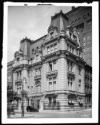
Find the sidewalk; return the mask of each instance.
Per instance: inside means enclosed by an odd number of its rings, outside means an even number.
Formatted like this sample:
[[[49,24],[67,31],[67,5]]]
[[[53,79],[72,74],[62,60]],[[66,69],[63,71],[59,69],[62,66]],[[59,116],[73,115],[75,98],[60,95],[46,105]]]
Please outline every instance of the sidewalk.
[[[89,115],[89,116],[92,115],[92,109],[83,109],[85,110],[75,111],[62,112],[58,111],[50,111],[36,112],[28,112],[24,114],[24,117],[22,117],[22,113],[20,112],[16,112],[15,115],[11,115],[10,118],[46,118],[50,117],[51,118],[55,118],[60,117],[58,118],[63,117],[67,117],[65,118],[70,117],[72,116],[73,118],[74,116],[77,117],[83,117],[81,116],[85,117]]]

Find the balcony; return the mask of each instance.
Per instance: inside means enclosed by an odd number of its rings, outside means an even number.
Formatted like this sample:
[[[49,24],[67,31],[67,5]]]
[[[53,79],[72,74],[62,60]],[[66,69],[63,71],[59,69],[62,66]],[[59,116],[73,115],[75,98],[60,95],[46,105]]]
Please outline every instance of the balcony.
[[[75,75],[72,71],[68,71],[67,76],[70,77],[75,78]]]
[[[41,75],[35,75],[34,77],[34,81],[35,80],[41,79]]]
[[[58,71],[56,70],[48,72],[47,71],[46,77],[49,78],[53,77],[57,77]]]
[[[15,80],[15,84],[17,85],[21,85],[22,83],[22,79],[21,78],[17,78],[19,79]]]

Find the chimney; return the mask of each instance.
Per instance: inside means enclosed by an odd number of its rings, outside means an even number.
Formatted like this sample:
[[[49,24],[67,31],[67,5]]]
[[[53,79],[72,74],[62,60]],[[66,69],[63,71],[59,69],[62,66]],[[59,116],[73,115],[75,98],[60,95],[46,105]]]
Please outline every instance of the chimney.
[[[72,10],[76,9],[74,8],[76,7],[72,6]]]

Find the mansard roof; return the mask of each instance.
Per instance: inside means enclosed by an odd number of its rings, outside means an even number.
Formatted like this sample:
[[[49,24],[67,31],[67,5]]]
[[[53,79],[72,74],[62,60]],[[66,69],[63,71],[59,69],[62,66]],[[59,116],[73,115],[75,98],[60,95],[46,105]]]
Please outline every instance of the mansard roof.
[[[64,16],[68,21],[68,17],[64,14],[62,10],[61,9],[59,13],[55,13],[55,15],[50,17],[52,18],[50,19],[58,18],[56,17],[60,15]]]
[[[42,46],[43,43],[45,38],[46,38],[47,35],[45,35],[37,39],[32,42],[31,41],[32,50],[34,48],[35,50],[38,46],[38,48]]]
[[[51,17],[51,23],[49,27],[50,30],[50,26],[56,27],[58,30],[59,33],[61,30],[65,30],[65,28],[68,24],[68,19],[66,15],[62,12],[62,9],[60,12],[55,14],[55,15]]]
[[[41,40],[42,40],[48,35],[45,35],[31,42],[31,44],[33,44],[40,41]]]

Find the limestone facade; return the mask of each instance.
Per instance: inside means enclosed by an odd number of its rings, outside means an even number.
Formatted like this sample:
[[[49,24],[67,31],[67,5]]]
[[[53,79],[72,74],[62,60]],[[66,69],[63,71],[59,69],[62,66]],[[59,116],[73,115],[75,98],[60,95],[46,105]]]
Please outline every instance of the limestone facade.
[[[13,90],[15,91],[20,95],[23,89],[27,92],[28,98],[26,106],[29,105],[37,109],[39,109],[39,111],[52,110],[57,110],[64,111],[78,109],[84,107],[88,105],[92,105],[92,100],[91,102],[92,94],[92,67],[85,61],[84,54],[84,49],[82,45],[81,44],[81,40],[78,34],[78,32],[77,27],[74,26],[70,24],[69,16],[68,16],[61,11],[57,14],[52,17],[50,26],[49,26],[47,35],[44,36],[40,38],[35,41],[29,40],[31,39],[25,38],[20,41],[20,47],[18,51],[14,53],[14,59],[12,64]],[[87,79],[87,75],[88,73],[88,77]],[[67,14],[70,15],[70,13]],[[87,91],[90,90],[89,92]]]

